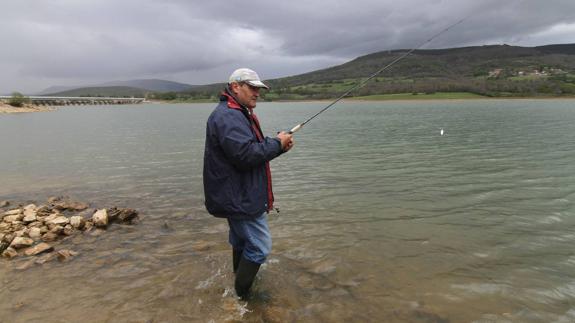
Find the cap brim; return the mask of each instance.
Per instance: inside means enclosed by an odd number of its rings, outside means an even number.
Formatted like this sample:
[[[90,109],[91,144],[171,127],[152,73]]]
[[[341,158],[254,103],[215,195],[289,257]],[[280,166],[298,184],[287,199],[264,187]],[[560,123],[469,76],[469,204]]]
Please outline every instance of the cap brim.
[[[269,87],[262,82],[260,81],[247,81],[248,85],[249,83],[250,85],[255,87],[269,89]]]

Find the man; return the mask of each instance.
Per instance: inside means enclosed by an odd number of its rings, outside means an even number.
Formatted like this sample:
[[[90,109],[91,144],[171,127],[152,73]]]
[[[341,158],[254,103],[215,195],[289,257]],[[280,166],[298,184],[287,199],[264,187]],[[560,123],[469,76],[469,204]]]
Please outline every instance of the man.
[[[205,202],[208,212],[216,217],[227,218],[229,226],[229,241],[233,250],[233,268],[235,275],[235,288],[238,296],[245,299],[260,267],[265,261],[271,249],[271,237],[267,221],[267,215],[273,208],[273,194],[269,161],[290,150],[294,145],[292,135],[282,131],[274,138],[264,137],[258,119],[253,111],[261,88],[269,89],[260,79],[255,71],[245,68],[232,72],[227,86],[221,95],[219,103],[207,120],[203,175]]]

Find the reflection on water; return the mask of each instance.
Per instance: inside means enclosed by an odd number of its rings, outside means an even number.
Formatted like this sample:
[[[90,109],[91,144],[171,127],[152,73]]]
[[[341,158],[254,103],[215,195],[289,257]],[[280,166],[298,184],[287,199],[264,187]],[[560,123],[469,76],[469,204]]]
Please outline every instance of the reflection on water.
[[[209,216],[204,210],[201,177],[205,120],[214,105],[155,105],[64,108],[56,112],[0,116],[0,199],[45,201],[49,196],[66,194],[101,207],[117,206],[137,208],[143,220],[136,226],[112,226],[106,233],[75,236],[60,245],[81,252],[77,258],[67,263],[49,263],[22,271],[17,269],[26,259],[0,263],[0,321],[159,321],[182,322],[259,321],[512,322],[569,322],[575,320],[575,257],[572,253],[575,187],[575,110],[571,101],[520,100],[508,101],[342,103],[306,126],[296,136],[296,148],[272,163],[276,199],[281,212],[269,218],[274,241],[272,256],[257,279],[255,299],[248,304],[235,300],[226,222]],[[262,103],[256,108],[267,134],[292,127],[325,106],[321,103]]]

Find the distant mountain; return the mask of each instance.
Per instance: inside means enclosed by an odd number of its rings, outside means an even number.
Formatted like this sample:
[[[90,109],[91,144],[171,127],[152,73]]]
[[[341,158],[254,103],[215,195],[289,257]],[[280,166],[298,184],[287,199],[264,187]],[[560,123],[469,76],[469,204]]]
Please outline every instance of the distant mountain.
[[[35,95],[46,95],[48,94],[62,92],[75,89],[80,87],[68,86],[52,86],[48,88],[47,88],[40,92]]]
[[[148,91],[143,89],[124,86],[110,86],[106,87],[89,87],[81,88],[60,92],[48,94],[47,96],[74,97],[141,97],[145,97]]]
[[[111,89],[119,87],[124,89],[118,89],[112,90],[118,93],[127,90],[124,88],[132,88],[130,91],[137,89],[137,93],[154,92],[158,92],[162,93],[169,92],[183,92],[194,88],[196,86],[187,84],[157,79],[138,79],[140,80],[116,81],[86,86],[53,86],[46,89],[39,93],[38,95],[50,95],[52,96],[59,95],[65,92],[76,90],[80,90],[80,92],[85,93],[92,91],[96,88],[99,88],[99,93],[105,93],[101,92],[106,88]]]
[[[142,79],[138,80],[120,81],[107,82],[96,86],[123,86],[137,88],[155,92],[181,92],[192,89],[194,85],[156,79]]]

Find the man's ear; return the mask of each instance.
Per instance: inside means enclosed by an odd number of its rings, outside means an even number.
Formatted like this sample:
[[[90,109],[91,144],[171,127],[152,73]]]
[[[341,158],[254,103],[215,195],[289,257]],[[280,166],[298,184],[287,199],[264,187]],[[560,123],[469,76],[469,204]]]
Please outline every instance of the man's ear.
[[[239,92],[239,83],[233,82],[234,83],[230,83],[230,89],[234,95],[237,95]]]

